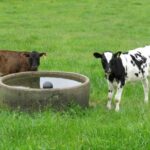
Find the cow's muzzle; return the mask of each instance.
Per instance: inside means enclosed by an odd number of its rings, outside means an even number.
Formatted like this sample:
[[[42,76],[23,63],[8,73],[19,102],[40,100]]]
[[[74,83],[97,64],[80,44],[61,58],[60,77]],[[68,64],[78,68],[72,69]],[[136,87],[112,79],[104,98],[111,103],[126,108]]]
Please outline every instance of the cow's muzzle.
[[[106,74],[111,74],[111,69],[110,68],[106,70],[105,71]]]
[[[32,66],[31,69],[31,71],[37,71],[38,69],[38,67],[34,66]]]

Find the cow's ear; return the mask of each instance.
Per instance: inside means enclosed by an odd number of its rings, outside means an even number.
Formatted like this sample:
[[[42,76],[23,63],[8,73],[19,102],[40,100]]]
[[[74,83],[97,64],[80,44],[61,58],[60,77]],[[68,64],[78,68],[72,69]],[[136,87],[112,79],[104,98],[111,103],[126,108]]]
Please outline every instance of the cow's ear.
[[[46,53],[40,53],[39,56],[42,57],[43,55],[46,56]]]
[[[22,54],[26,57],[30,57],[30,53],[29,52],[25,52]]]
[[[121,57],[119,56],[123,53],[121,51],[117,51],[119,52],[114,53],[114,57],[118,57],[116,58]]]
[[[102,54],[101,54],[97,52],[93,53],[94,57],[97,58],[102,58]]]

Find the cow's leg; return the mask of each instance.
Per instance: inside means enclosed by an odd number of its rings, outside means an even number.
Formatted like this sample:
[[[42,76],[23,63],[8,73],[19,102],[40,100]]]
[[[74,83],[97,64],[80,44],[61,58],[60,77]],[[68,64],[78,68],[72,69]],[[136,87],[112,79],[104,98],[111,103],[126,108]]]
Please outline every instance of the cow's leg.
[[[116,104],[115,111],[119,112],[117,111],[119,111],[119,107],[121,99],[123,88],[123,87],[120,82],[117,87],[117,91],[115,97],[115,102]]]
[[[148,103],[148,99],[149,91],[149,83],[147,78],[143,79],[142,81],[144,92],[145,99],[144,97],[145,104],[146,103]]]
[[[114,92],[114,87],[112,83],[108,81],[108,97],[107,108],[110,109],[111,109],[112,105],[111,107],[112,103],[112,100]]]

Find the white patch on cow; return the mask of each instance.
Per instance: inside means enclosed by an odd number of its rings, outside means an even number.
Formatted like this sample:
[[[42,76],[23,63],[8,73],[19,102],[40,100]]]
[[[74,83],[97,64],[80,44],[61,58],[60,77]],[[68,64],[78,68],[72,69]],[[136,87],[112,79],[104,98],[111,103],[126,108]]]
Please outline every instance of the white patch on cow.
[[[113,54],[110,52],[105,52],[104,54],[108,63],[109,63],[112,58]]]

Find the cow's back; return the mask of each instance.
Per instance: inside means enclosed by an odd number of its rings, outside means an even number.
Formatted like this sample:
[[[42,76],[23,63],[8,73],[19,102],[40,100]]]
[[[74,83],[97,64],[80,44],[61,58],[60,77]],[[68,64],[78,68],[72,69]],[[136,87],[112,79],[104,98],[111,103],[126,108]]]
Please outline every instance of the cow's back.
[[[131,50],[130,49],[129,54],[134,55],[138,53],[139,53],[143,56],[147,58],[150,58],[150,46],[144,46],[146,47],[139,48],[133,49],[135,50]]]
[[[10,51],[6,50],[0,50],[0,74],[2,75],[6,75],[12,73],[20,72],[21,71],[25,71],[29,70],[29,66],[27,58],[23,55],[23,52]]]
[[[127,74],[126,78],[127,82],[128,80],[130,81],[142,79],[145,77],[149,76],[150,68],[150,46],[146,46],[146,47],[134,49],[135,50],[131,50],[127,53],[122,54],[121,57],[122,62]]]

